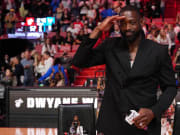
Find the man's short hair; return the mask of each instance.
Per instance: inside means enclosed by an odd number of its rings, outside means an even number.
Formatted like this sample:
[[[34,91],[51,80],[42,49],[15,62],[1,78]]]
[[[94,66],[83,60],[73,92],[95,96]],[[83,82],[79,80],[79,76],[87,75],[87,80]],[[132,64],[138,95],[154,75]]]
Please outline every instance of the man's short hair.
[[[121,16],[123,12],[128,11],[132,11],[136,12],[139,17],[141,18],[141,15],[139,9],[135,6],[128,5],[128,6],[123,7],[120,12],[120,14]]]

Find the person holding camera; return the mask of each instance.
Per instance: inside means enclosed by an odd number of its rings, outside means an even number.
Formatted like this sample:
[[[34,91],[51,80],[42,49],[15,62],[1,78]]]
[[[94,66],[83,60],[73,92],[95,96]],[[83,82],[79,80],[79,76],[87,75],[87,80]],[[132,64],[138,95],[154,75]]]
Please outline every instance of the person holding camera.
[[[78,115],[74,115],[73,119],[72,124],[69,131],[70,133],[70,135],[83,135],[83,130],[81,125],[80,127],[80,123]]]

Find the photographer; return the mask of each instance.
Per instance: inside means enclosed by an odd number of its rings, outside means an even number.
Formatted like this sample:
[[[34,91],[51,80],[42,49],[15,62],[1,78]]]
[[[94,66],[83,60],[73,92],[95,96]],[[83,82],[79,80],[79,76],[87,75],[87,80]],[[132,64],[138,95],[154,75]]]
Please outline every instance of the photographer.
[[[83,135],[83,129],[81,125],[80,127],[80,124],[79,117],[76,115],[74,115],[73,121],[69,131],[70,135]]]

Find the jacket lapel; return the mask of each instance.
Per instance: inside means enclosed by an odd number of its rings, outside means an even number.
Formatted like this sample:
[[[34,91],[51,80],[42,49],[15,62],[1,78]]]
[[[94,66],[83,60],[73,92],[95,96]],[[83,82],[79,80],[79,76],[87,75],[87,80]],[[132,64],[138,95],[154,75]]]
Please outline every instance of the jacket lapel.
[[[119,42],[116,43],[120,45],[115,45],[118,47],[115,47],[113,51],[115,52],[113,53],[118,60],[116,61],[119,61],[120,66],[123,70],[125,74],[129,76],[130,75],[137,71],[137,70],[143,63],[144,56],[145,50],[145,40],[146,42],[145,38],[142,38],[142,39],[139,46],[132,68],[130,66],[130,61],[129,50],[128,46],[124,40],[123,39]]]
[[[115,57],[119,63],[121,68],[122,68],[123,72],[127,74],[129,73],[131,69],[130,64],[129,50],[128,47],[123,39],[119,42],[117,42],[118,46],[117,44],[116,46],[113,51],[115,51],[112,53],[116,56]]]
[[[145,39],[143,38],[140,43],[139,46],[138,51],[137,51],[135,59],[133,65],[131,69],[130,74],[136,73],[138,68],[140,68],[142,66],[143,62],[144,58],[145,60],[145,54],[144,56],[145,52],[145,45],[146,47],[145,43]]]

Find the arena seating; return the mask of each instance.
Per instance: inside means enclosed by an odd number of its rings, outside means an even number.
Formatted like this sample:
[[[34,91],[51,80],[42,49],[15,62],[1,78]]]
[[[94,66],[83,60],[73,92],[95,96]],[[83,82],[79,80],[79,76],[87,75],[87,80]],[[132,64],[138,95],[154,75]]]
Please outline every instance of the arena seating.
[[[81,70],[79,75],[77,76],[76,77],[74,84],[76,86],[83,86],[85,82],[88,78],[103,77],[104,76],[103,73],[94,74],[96,73],[96,72],[100,70],[104,70],[105,72],[105,65],[100,65],[98,66],[91,67],[89,68],[85,68]]]

